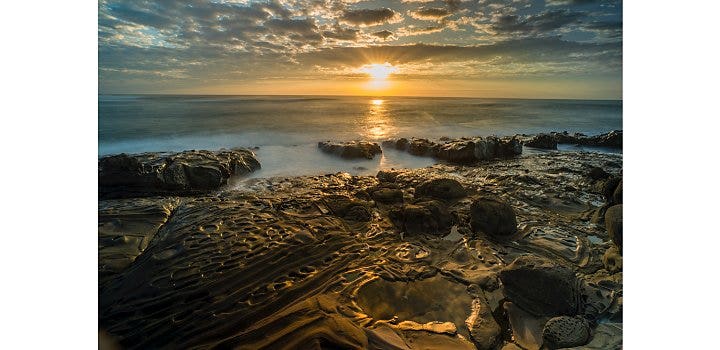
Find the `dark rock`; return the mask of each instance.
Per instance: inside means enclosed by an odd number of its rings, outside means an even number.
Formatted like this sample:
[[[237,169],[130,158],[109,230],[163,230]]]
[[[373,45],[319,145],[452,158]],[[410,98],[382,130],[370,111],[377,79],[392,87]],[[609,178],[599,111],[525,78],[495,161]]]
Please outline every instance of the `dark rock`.
[[[601,168],[597,167],[592,167],[589,172],[587,176],[593,180],[596,180],[594,181],[605,179],[609,177],[610,175]]]
[[[622,253],[623,231],[622,204],[618,204],[620,205],[615,205],[608,208],[605,214],[605,226],[609,236]]]
[[[466,196],[467,192],[461,184],[457,180],[446,178],[437,178],[425,182],[417,187],[415,193],[415,197],[432,197],[442,199],[451,199],[460,198]]]
[[[399,138],[396,143],[395,148],[399,150],[404,150],[408,148],[409,143],[408,139],[404,138]]]
[[[145,153],[133,155],[122,154],[104,157],[98,160],[99,173],[98,178],[100,199],[117,198],[142,197],[160,195],[191,195],[200,194],[217,189],[226,184],[230,177],[246,174],[260,168],[259,163],[252,152],[248,150],[239,149],[227,151],[188,151],[177,153]]]
[[[397,203],[403,203],[403,193],[400,189],[384,188],[379,189],[372,192],[372,197],[376,202],[388,204]]]
[[[612,195],[612,203],[618,204],[622,204],[623,190],[623,184],[622,179],[621,177],[620,181]]]
[[[543,337],[544,345],[550,349],[555,349],[582,346],[587,343],[590,338],[590,328],[588,322],[581,317],[558,316],[548,320],[543,329]]]
[[[606,179],[603,185],[602,189],[602,193],[607,203],[615,204],[613,197],[615,191],[621,182],[621,178],[615,177],[616,176],[611,176]]]
[[[392,183],[396,181],[397,177],[401,172],[400,171],[386,170],[380,170],[376,176],[379,181],[382,182],[388,182]]]
[[[581,133],[577,133],[573,135],[569,135],[567,132],[559,133],[554,132],[550,134],[558,143],[563,144],[581,145],[599,147],[618,148],[622,148],[622,138],[623,132],[620,130],[616,130],[608,133],[589,137]]]
[[[622,257],[617,247],[612,245],[609,249],[607,249],[602,258],[603,264],[608,272],[613,273],[622,271]]]
[[[499,139],[492,137],[488,137],[486,138],[478,138],[474,140],[475,147],[474,151],[474,155],[477,160],[489,160],[495,158],[497,153],[497,147]]]
[[[324,202],[334,215],[350,221],[355,221],[366,222],[371,220],[372,216],[367,207],[362,203],[344,195],[330,195],[323,198]]]
[[[514,137],[507,137],[500,139],[498,144],[497,151],[497,157],[503,158],[507,158],[516,156],[522,154],[522,145],[518,139]]]
[[[349,159],[358,158],[373,159],[376,154],[382,153],[380,146],[374,142],[359,141],[341,142],[324,141],[318,143],[318,147],[324,152],[337,155],[343,158]]]
[[[548,149],[557,150],[557,140],[552,136],[548,134],[538,134],[529,140],[524,142],[524,145],[528,147],[544,149]]]
[[[441,203],[436,201],[425,201],[409,205],[405,205],[401,208],[393,210],[389,214],[390,218],[394,225],[404,232],[411,234],[430,234],[444,236],[448,234],[453,223],[453,217]]]
[[[426,139],[417,139],[413,138],[410,142],[407,149],[409,153],[414,155],[421,156],[426,156],[431,155],[434,153],[433,151],[436,146],[434,143]]]
[[[473,231],[496,237],[504,237],[509,236],[517,232],[517,225],[516,216],[513,209],[510,205],[495,198],[487,197],[482,197],[473,201],[470,208],[470,223]]]
[[[528,255],[523,255],[515,260],[500,272],[499,277],[503,285],[506,297],[515,304],[524,310],[536,316],[576,315],[579,311],[580,300],[578,287],[579,283],[577,278],[572,270],[562,267],[548,260]]]
[[[475,145],[474,141],[464,140],[449,142],[445,144],[438,146],[435,155],[438,158],[454,163],[470,163],[476,161],[475,154]]]

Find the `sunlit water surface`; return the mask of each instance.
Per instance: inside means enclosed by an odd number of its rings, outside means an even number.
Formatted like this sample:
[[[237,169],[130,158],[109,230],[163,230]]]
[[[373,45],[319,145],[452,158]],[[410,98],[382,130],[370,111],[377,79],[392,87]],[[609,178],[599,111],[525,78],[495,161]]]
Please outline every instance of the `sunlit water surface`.
[[[345,160],[319,152],[316,142],[326,140],[365,140],[380,141],[397,137],[423,137],[427,138],[527,134],[551,131],[581,132],[590,135],[622,129],[622,101],[542,100],[387,97],[209,96],[117,95],[99,95],[99,155],[156,151],[179,151],[193,149],[214,149],[240,147],[260,147],[255,151],[263,168],[251,176],[258,177],[322,174],[343,171],[359,175],[374,174],[382,168],[416,168],[434,164],[435,160],[388,149],[373,160]],[[572,146],[562,145],[560,151],[579,150]],[[525,153],[538,152],[525,148]],[[611,150],[581,149],[606,152]]]

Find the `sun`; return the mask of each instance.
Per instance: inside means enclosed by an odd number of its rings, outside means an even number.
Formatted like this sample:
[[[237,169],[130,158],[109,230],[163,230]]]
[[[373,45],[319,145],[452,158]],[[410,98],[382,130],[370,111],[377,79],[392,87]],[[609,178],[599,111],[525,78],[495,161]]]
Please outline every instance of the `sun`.
[[[386,62],[387,63],[381,64],[370,64],[363,66],[358,70],[363,73],[369,74],[372,79],[376,81],[382,81],[388,79],[389,75],[397,71],[397,68]]]

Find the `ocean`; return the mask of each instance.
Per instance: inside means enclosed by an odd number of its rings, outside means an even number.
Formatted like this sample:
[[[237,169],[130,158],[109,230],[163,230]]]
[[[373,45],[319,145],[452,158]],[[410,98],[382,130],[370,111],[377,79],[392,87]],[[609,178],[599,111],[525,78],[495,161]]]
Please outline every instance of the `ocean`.
[[[262,166],[252,177],[315,175],[344,171],[356,175],[374,175],[379,169],[396,168],[417,168],[435,164],[435,160],[387,149],[373,160],[346,160],[322,153],[317,148],[317,141],[370,140],[380,142],[389,138],[406,137],[423,137],[427,138],[527,134],[554,131],[580,132],[591,135],[622,129],[622,101],[576,100],[543,100],[455,98],[306,96],[223,96],[153,95],[99,95],[98,120],[99,156],[122,153],[200,149],[212,150],[237,147],[258,147],[255,151]],[[622,152],[617,150],[577,148],[568,145],[560,147],[560,151],[579,150],[603,152]],[[539,152],[525,148],[524,152]]]

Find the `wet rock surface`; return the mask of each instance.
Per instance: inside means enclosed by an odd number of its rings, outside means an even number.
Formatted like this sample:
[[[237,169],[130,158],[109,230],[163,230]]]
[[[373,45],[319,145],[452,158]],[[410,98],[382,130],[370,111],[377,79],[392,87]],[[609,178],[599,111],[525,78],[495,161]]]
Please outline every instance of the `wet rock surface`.
[[[608,204],[585,173],[592,167],[601,167],[612,176],[620,177],[622,168],[606,164],[621,164],[622,155],[585,153],[549,152],[467,166],[441,164],[421,169],[383,171],[376,176],[352,176],[342,173],[320,176],[248,179],[214,193],[179,197],[158,197],[99,201],[99,266],[106,271],[99,281],[99,326],[125,348],[352,349],[416,349],[539,348],[543,341],[543,329],[549,319],[563,315],[588,320],[592,335],[583,347],[593,349],[618,349],[622,344],[622,273],[604,264],[603,257],[613,244],[603,222],[596,224],[590,219],[599,208]],[[471,203],[488,195],[512,206],[517,224],[513,240],[492,240],[472,232]],[[453,178],[466,190],[466,196],[450,199],[416,196],[417,186],[442,178]],[[378,195],[380,189],[399,190]],[[124,159],[130,169],[138,164]]]
[[[528,147],[544,149],[556,150],[558,142],[556,138],[549,134],[539,134],[526,141],[522,143]]]
[[[187,151],[176,153],[146,153],[129,155],[123,154],[108,156],[100,158],[98,163],[99,171],[98,181],[99,187],[99,195],[100,199],[140,197],[163,195],[195,195],[207,193],[218,189],[227,183],[231,177],[245,175],[260,168],[260,164],[251,151],[243,149],[210,151]]]
[[[559,316],[551,319],[546,323],[543,329],[543,335],[544,345],[551,349],[555,349],[573,347],[584,345],[588,342],[590,335],[590,328],[586,320],[580,317]]]
[[[447,139],[443,139],[436,142],[426,139],[419,139],[413,138],[409,140],[405,138],[393,140],[387,140],[382,142],[384,147],[391,147],[400,150],[406,151],[412,155],[434,157],[449,163],[460,164],[470,164],[486,160],[506,158],[511,158],[522,154],[522,145],[519,139],[512,137],[505,137],[501,138],[490,136],[485,138],[479,137],[473,138]]]
[[[506,237],[517,233],[517,224],[515,212],[510,205],[494,197],[485,196],[477,199],[472,202],[470,209],[470,221],[471,227],[474,232],[488,235],[492,237]]]
[[[376,154],[381,154],[382,150],[378,144],[374,142],[360,141],[338,142],[326,141],[318,142],[318,148],[324,152],[336,155],[343,158],[352,159],[356,158],[373,159]]]
[[[607,133],[593,136],[589,136],[578,134],[571,135],[566,132],[560,133],[554,132],[550,134],[556,139],[557,143],[600,147],[617,148],[622,148],[622,140],[623,132],[620,130],[616,130]]]

